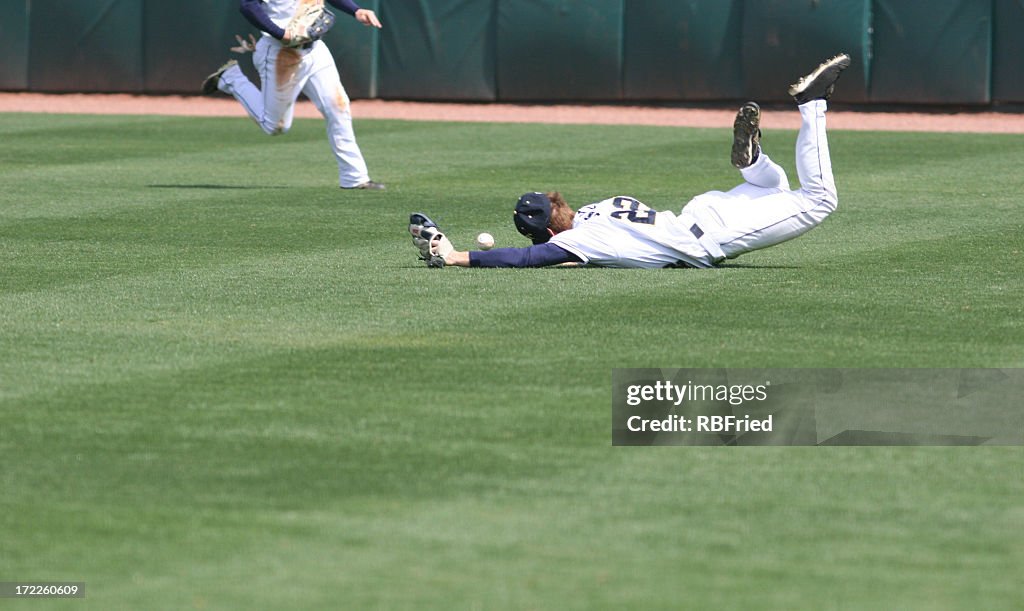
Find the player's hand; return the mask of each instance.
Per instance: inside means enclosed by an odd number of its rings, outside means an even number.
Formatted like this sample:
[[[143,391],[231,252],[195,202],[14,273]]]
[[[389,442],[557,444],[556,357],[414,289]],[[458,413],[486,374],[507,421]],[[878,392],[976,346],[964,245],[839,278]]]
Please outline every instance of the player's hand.
[[[450,256],[455,250],[449,239],[443,234],[438,233],[431,238],[430,243],[430,252],[432,256],[441,258],[446,264],[450,263],[449,258]]]
[[[420,258],[427,262],[428,267],[442,267],[449,262],[448,258],[456,251],[446,236],[438,231],[436,227],[419,227],[418,235],[414,234],[413,241],[420,250]]]
[[[449,256],[456,252],[448,238],[439,230],[433,222],[420,213],[414,213],[410,219],[409,231],[412,236],[414,245],[420,250],[420,259],[426,261],[429,267],[443,267],[448,261]]]
[[[238,42],[238,46],[232,47],[229,49],[235,53],[242,54],[253,52],[255,51],[256,40],[253,34],[250,33],[247,40],[241,36],[236,34],[235,37]]]
[[[360,9],[355,12],[355,18],[361,23],[368,26],[372,26],[381,29],[382,25],[374,11],[367,9]]]

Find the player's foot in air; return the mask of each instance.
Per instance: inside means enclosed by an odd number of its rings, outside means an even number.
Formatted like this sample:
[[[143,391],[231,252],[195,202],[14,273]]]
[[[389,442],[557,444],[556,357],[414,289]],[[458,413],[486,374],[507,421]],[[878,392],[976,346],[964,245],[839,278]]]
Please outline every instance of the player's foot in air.
[[[756,161],[759,153],[759,143],[761,136],[761,132],[759,128],[760,114],[760,107],[754,102],[750,101],[744,104],[737,113],[734,123],[734,139],[731,157],[732,164],[739,169],[747,168]]]
[[[237,61],[232,59],[223,64],[223,65],[205,79],[202,85],[201,90],[204,95],[211,95],[217,91],[220,78],[224,72],[233,66],[237,65]]]
[[[803,104],[816,99],[829,99],[834,89],[834,85],[843,70],[849,67],[851,60],[848,54],[842,53],[818,65],[816,69],[790,86],[788,92],[798,104]]]

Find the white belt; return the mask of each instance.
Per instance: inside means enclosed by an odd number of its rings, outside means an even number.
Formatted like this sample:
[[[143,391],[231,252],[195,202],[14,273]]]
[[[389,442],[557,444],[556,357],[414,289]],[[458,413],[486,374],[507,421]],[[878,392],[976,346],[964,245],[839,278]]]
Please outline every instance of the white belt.
[[[696,223],[693,223],[689,230],[697,239],[700,244],[710,256],[714,264],[725,259],[726,257],[719,244]]]

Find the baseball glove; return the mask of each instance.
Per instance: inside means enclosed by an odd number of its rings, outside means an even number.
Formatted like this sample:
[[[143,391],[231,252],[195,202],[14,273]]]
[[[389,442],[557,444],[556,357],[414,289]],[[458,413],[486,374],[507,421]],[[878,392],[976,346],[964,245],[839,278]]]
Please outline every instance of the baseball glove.
[[[410,217],[409,231],[412,236],[413,242],[420,252],[419,258],[427,262],[428,267],[442,268],[445,264],[445,257],[455,249],[449,240],[438,228],[435,223],[422,213],[412,213]]]
[[[289,40],[288,45],[292,47],[302,46],[319,39],[333,27],[335,20],[335,15],[321,4],[317,5],[310,5],[294,16],[286,30]]]

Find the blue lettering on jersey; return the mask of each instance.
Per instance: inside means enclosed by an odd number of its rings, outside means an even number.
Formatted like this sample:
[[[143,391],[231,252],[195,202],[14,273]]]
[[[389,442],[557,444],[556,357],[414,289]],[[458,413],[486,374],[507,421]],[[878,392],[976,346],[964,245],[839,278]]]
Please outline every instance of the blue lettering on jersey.
[[[649,224],[654,225],[657,213],[641,202],[633,198],[627,197],[617,197],[613,202],[614,206],[622,209],[611,213],[612,217],[618,219],[625,219],[632,223]]]

